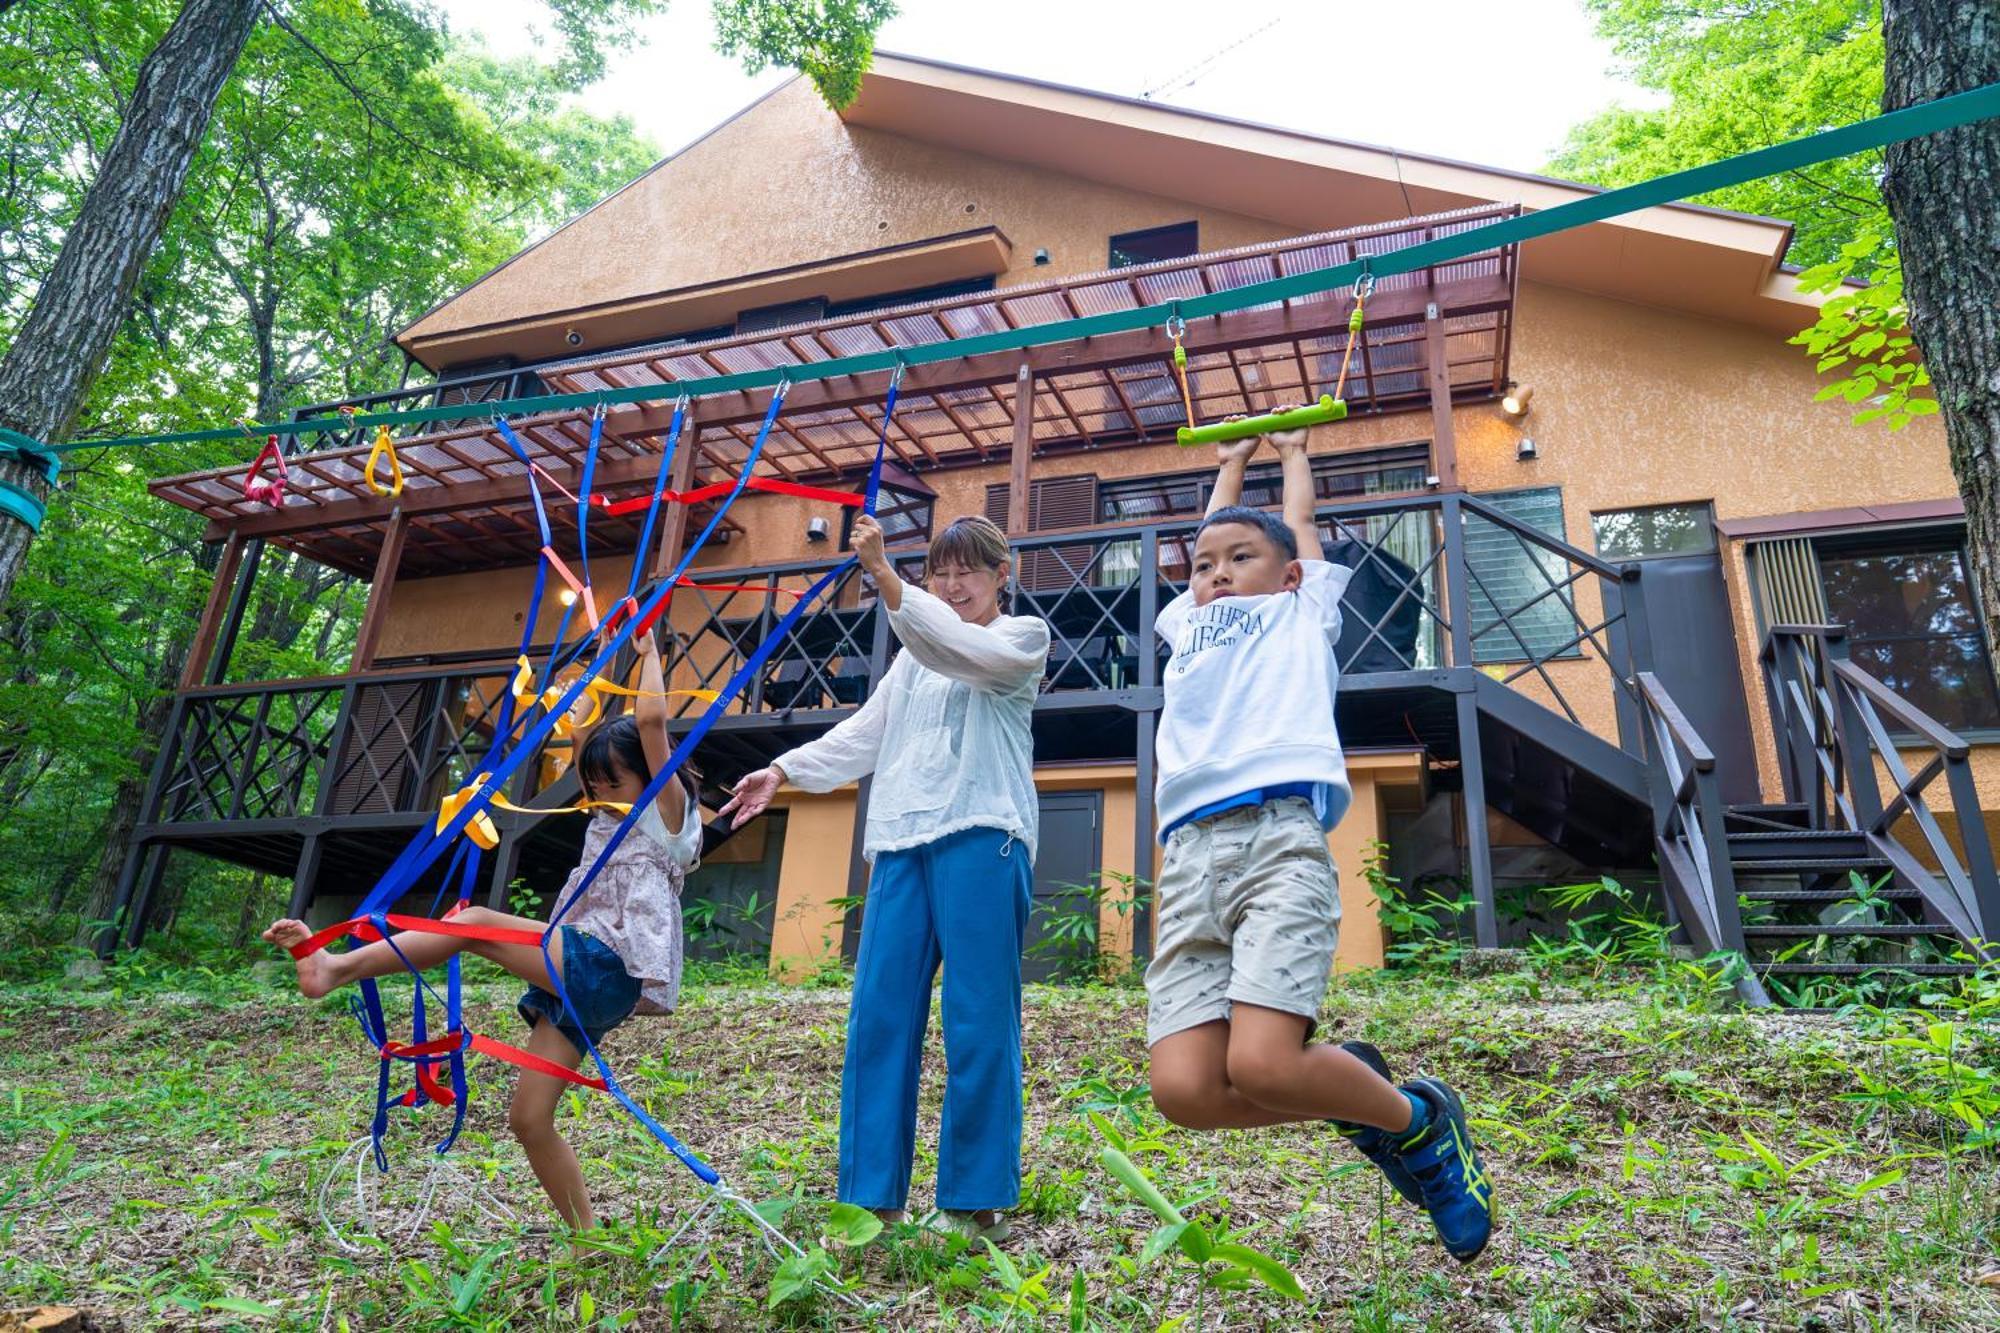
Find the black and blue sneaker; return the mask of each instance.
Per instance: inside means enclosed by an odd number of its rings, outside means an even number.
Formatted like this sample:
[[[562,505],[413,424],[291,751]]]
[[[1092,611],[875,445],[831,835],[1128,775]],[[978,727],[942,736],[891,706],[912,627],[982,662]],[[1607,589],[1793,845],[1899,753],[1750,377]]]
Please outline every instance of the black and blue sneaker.
[[[1482,1252],[1491,1236],[1494,1207],[1492,1186],[1474,1146],[1458,1095],[1439,1079],[1424,1078],[1402,1085],[1403,1092],[1423,1101],[1429,1113],[1421,1130],[1395,1146],[1396,1154],[1419,1188],[1423,1205],[1448,1252],[1461,1262],[1470,1262]]]
[[[1399,1195],[1414,1206],[1424,1207],[1423,1195],[1415,1179],[1397,1155],[1391,1134],[1375,1127],[1337,1120],[1328,1120],[1338,1133],[1379,1169]],[[1394,1078],[1386,1061],[1377,1048],[1364,1041],[1350,1040],[1339,1043],[1341,1048],[1358,1059],[1386,1081],[1394,1083]]]

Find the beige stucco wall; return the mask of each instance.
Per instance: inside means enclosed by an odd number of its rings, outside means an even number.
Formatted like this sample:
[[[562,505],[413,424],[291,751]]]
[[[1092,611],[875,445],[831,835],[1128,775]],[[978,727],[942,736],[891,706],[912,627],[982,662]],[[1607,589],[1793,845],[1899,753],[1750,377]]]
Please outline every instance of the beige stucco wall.
[[[998,278],[1003,285],[1105,268],[1110,234],[1196,219],[1203,249],[1212,250],[1280,238],[1293,230],[1280,224],[945,148],[842,123],[801,80],[791,83],[603,203],[581,224],[564,229],[522,254],[415,327],[424,336],[707,284],[995,225],[1013,242],[1011,267]],[[1037,247],[1051,252],[1047,267],[1032,263]]]
[[[820,963],[839,956],[843,935],[843,910],[834,903],[847,894],[855,802],[853,787],[819,797],[784,788],[773,804],[789,812],[776,901],[770,966],[775,976],[789,979],[812,975]],[[1386,835],[1386,812],[1399,801],[1418,800],[1424,781],[1422,758],[1415,750],[1357,753],[1348,758],[1353,801],[1347,816],[1327,839],[1339,873],[1342,923],[1334,966],[1341,971],[1381,967],[1384,947],[1377,906],[1364,872],[1370,845]],[[1135,770],[1131,764],[1038,766],[1034,778],[1039,791],[1095,791],[1101,794],[1100,861],[1108,881],[1133,875]],[[1115,957],[1130,957],[1132,947],[1130,895],[1123,886],[1110,889],[1100,903],[1100,949]],[[1149,884],[1158,877],[1158,845],[1142,876]]]

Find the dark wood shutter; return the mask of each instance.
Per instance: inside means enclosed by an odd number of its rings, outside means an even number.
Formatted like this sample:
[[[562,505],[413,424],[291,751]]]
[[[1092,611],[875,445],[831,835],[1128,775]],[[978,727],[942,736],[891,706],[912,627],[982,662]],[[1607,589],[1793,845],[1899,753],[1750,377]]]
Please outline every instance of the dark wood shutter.
[[[1097,478],[1091,474],[1032,481],[1029,502],[1029,529],[1035,533],[1090,527],[1097,522]],[[1094,551],[1091,544],[1034,550],[1023,555],[1017,575],[1020,586],[1029,591],[1060,591],[1075,582],[1090,583],[1088,567]],[[987,487],[986,516],[1005,530],[1011,491],[1006,482]]]

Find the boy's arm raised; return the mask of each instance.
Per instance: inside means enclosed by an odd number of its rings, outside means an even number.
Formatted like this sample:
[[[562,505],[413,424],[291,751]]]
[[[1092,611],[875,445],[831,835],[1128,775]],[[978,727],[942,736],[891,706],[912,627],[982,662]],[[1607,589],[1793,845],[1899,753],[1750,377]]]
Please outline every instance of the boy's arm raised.
[[[1215,446],[1218,465],[1218,473],[1211,499],[1206,512],[1212,514],[1223,508],[1240,504],[1247,463],[1258,447],[1260,437],[1252,436],[1246,439],[1219,443]]]
[[[1314,513],[1316,498],[1310,460],[1307,452],[1308,428],[1274,432],[1268,437],[1281,458],[1282,475],[1283,517],[1296,538],[1299,559],[1323,562],[1324,556],[1319,529]]]

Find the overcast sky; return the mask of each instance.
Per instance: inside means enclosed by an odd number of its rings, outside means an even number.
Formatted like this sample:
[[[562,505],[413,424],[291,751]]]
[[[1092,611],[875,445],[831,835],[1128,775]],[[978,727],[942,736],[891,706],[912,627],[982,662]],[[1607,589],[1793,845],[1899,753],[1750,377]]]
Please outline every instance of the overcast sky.
[[[987,6],[963,0],[900,0],[903,13],[879,34],[880,49],[1052,81],[1331,136],[1520,170],[1540,169],[1572,124],[1612,104],[1654,105],[1654,98],[1607,73],[1614,60],[1576,0],[1408,0],[1388,5],[1344,0],[1209,0],[1018,0]],[[668,13],[643,25],[644,44],[613,57],[607,77],[579,96],[584,106],[601,114],[624,113],[666,153],[683,146],[785,78],[790,71],[770,71],[753,78],[713,51],[707,0],[677,0]],[[436,0],[455,32],[479,34],[499,55],[537,50],[547,12],[537,0]]]

